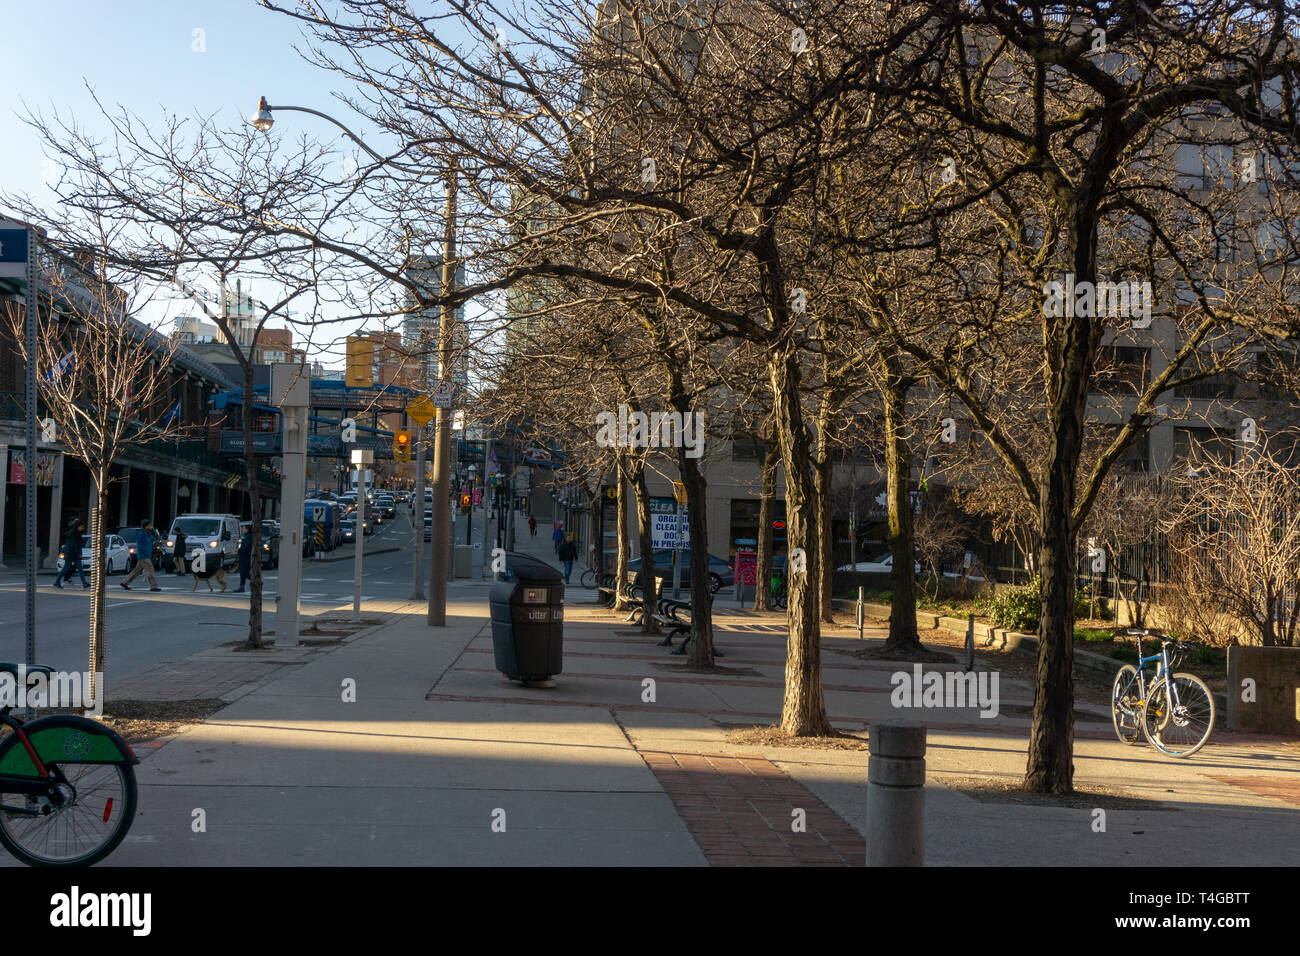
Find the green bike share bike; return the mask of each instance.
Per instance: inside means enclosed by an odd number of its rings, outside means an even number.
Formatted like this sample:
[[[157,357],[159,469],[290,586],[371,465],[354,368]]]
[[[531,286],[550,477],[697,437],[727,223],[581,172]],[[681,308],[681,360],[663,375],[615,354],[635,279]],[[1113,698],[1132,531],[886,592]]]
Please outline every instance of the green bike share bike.
[[[1215,722],[1215,707],[1213,695],[1206,684],[1195,675],[1173,671],[1187,656],[1191,646],[1150,630],[1129,627],[1123,634],[1136,640],[1138,664],[1121,667],[1112,689],[1111,706],[1114,729],[1121,742],[1132,745],[1144,737],[1148,744],[1168,756],[1187,757],[1197,752],[1208,740]],[[1152,638],[1160,643],[1159,653],[1144,657],[1142,643],[1144,638]],[[1154,665],[1154,673],[1148,674],[1148,665]]]
[[[11,714],[9,705],[0,707],[0,723],[10,731],[0,741],[0,842],[14,857],[31,866],[84,866],[98,862],[112,852],[126,836],[136,813],[137,791],[134,767],[139,761],[125,741],[109,727],[83,716],[56,714],[25,722]],[[30,673],[52,674],[52,668],[0,662],[0,673],[12,674],[20,685]]]

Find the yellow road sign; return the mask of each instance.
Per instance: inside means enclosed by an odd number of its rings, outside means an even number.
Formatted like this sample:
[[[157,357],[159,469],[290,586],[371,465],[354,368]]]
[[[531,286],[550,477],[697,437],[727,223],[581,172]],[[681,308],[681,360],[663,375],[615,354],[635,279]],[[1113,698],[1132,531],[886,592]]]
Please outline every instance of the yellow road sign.
[[[427,395],[422,394],[407,404],[406,412],[408,416],[420,426],[424,428],[436,415],[436,408]]]

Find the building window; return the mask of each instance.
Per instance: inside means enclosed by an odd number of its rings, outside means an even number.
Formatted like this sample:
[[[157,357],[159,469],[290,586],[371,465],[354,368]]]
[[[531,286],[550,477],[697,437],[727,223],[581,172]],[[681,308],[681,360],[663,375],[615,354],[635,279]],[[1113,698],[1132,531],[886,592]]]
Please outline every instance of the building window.
[[[1206,427],[1175,427],[1174,432],[1174,443],[1172,465],[1174,470],[1197,466],[1212,461],[1227,465],[1233,461],[1233,437],[1231,431]]]
[[[1150,368],[1149,352],[1147,348],[1123,346],[1104,346],[1099,348],[1094,374],[1093,391],[1105,393],[1121,392],[1141,394],[1149,384]]]
[[[739,437],[732,440],[732,461],[762,461],[764,456],[764,444],[756,439],[745,437]]]

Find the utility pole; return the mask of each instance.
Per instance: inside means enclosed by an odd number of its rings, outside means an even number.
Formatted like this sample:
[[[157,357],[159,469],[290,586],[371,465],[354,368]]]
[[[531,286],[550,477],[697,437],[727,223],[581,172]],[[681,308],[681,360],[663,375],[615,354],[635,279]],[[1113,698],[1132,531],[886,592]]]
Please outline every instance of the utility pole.
[[[446,594],[449,565],[448,554],[451,539],[448,514],[451,425],[453,409],[439,407],[437,412],[434,454],[433,499],[433,538],[429,565],[428,626],[446,627]],[[451,378],[452,328],[454,310],[448,299],[455,286],[456,227],[458,170],[456,158],[449,161],[446,189],[445,237],[440,288],[442,300],[439,333],[439,380],[446,380]]]

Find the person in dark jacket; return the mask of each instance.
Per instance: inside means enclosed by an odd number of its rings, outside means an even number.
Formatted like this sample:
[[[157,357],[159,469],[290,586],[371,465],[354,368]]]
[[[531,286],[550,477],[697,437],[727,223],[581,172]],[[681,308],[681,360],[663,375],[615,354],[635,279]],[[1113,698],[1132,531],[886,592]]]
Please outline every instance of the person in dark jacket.
[[[530,536],[536,537],[537,522],[535,516],[529,516],[528,524],[530,531]]]
[[[577,557],[577,547],[572,533],[566,535],[559,545],[557,551],[559,559],[563,563],[565,583],[569,583],[573,567]]]
[[[249,529],[241,538],[238,550],[238,569],[240,577],[240,582],[234,593],[244,593],[245,585],[251,574],[251,554],[253,538],[251,525]]]
[[[186,572],[186,544],[187,536],[182,530],[178,529],[174,538],[173,557],[176,575],[184,575]]]
[[[70,581],[74,572],[79,572],[84,589],[90,586],[86,578],[82,557],[82,546],[84,531],[84,523],[78,520],[70,524],[64,546],[64,570],[55,578],[54,587],[62,588],[62,581]]]
[[[553,533],[553,545],[558,556],[560,546],[564,539],[565,535],[562,523],[556,521]]]

